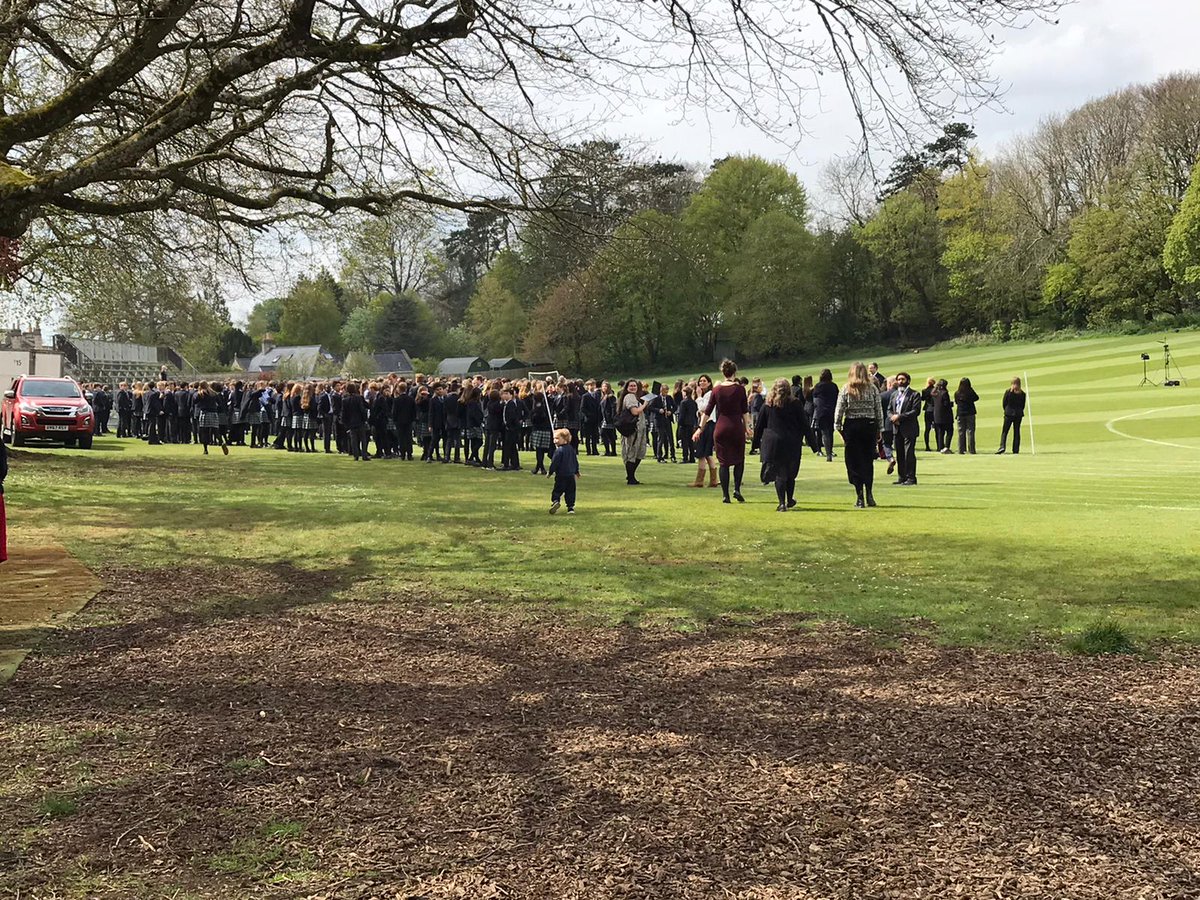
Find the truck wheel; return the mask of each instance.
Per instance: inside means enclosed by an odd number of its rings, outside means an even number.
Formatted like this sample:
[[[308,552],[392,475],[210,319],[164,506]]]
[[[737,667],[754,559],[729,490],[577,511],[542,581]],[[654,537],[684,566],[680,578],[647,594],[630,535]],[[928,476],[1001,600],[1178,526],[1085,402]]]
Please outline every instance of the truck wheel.
[[[12,435],[12,447],[21,447],[25,445],[25,436],[14,431]]]
[[[93,443],[93,435],[89,433],[90,434],[82,435],[78,438],[78,445],[80,449],[87,450],[91,450]]]
[[[67,448],[72,448],[76,447],[77,443],[77,439],[73,438],[64,439],[64,446]]]

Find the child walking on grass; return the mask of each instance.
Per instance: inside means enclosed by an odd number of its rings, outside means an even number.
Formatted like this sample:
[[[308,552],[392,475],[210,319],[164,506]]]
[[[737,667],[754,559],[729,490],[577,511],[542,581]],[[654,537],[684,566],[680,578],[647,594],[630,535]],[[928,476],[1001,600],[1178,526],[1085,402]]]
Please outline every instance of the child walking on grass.
[[[551,461],[548,474],[554,477],[554,484],[552,492],[552,501],[549,512],[552,516],[560,507],[562,498],[566,501],[568,514],[575,514],[576,482],[580,475],[577,451],[572,445],[572,432],[566,428],[560,428],[554,431],[553,438],[556,448]]]

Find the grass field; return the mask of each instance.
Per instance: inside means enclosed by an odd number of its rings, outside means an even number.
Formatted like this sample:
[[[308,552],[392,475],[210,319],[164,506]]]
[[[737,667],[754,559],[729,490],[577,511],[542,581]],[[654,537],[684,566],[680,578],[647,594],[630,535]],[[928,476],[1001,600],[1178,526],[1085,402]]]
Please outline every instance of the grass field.
[[[547,517],[549,485],[542,479],[452,467],[234,449],[231,455],[202,458],[197,447],[148,447],[139,442],[101,439],[93,452],[41,451],[14,464],[9,486],[11,528],[17,541],[60,540],[88,565],[167,569],[181,565],[289,565],[333,576],[332,593],[350,596],[417,589],[453,600],[550,605],[610,622],[676,622],[681,628],[720,617],[752,618],[786,611],[884,629],[922,629],[944,642],[1016,645],[1032,637],[1055,639],[1106,619],[1114,620],[1139,641],[1200,639],[1195,553],[1200,539],[1200,332],[1169,335],[1176,358],[1193,387],[1140,387],[1140,352],[1160,350],[1152,337],[1126,337],[965,348],[878,358],[883,372],[907,369],[919,385],[926,376],[971,377],[980,395],[979,456],[920,454],[918,489],[893,488],[880,467],[879,510],[855,511],[842,464],[805,456],[798,488],[799,507],[787,515],[776,514],[773,491],[753,479],[746,506],[723,506],[716,490],[689,490],[692,468],[643,462],[641,489],[624,486],[619,461],[584,458],[578,516]],[[1037,455],[1027,425],[1023,455],[995,457],[1001,394],[1013,374],[1028,374]],[[814,364],[745,372],[772,377],[814,370]],[[848,360],[827,361],[840,377]]]
[[[778,515],[772,490],[755,485],[745,506],[722,506],[718,491],[688,489],[685,467],[644,463],[641,488],[626,488],[619,463],[585,459],[578,516],[549,518],[545,480],[449,467],[235,449],[229,457],[104,438],[92,452],[37,450],[15,457],[6,495],[18,549],[63,544],[95,571],[101,591],[81,612],[52,630],[0,628],[0,651],[41,643],[0,690],[0,896],[221,900],[232,898],[622,900],[937,898],[1083,900],[1200,897],[1196,696],[1200,688],[1195,550],[1200,544],[1200,407],[1195,388],[1136,388],[1145,340],[1123,338],[957,350],[880,359],[883,370],[973,378],[983,399],[978,457],[921,455],[918,488],[879,487],[880,509],[855,511],[842,464],[804,459],[797,511]],[[1012,374],[1029,372],[1038,454],[993,457],[1000,394]],[[1108,620],[1148,654],[1095,657],[1060,653],[1075,632]],[[1200,333],[1171,335],[1181,366],[1200,380]],[[0,566],[0,602],[17,591]]]

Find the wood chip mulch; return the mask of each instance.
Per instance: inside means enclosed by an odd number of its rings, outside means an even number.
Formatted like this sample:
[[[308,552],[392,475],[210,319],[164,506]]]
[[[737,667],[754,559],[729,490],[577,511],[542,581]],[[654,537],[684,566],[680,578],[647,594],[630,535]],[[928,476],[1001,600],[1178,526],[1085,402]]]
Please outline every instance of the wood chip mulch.
[[[1185,651],[1168,659],[1091,659],[940,648],[915,637],[889,646],[863,631],[778,620],[753,628],[713,628],[700,633],[590,626],[555,617],[363,591],[354,603],[328,599],[345,584],[282,566],[232,566],[212,571],[102,571],[107,588],[72,625],[30,657],[0,697],[0,891],[29,898],[56,896],[398,898],[1001,898],[1200,898],[1200,658]],[[71,809],[53,809],[49,796],[69,798]]]

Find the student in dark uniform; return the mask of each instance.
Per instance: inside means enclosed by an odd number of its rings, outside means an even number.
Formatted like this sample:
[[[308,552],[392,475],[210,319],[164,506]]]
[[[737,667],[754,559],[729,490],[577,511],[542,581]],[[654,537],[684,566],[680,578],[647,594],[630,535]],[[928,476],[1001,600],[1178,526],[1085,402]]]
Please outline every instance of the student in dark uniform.
[[[411,461],[413,457],[414,424],[416,417],[416,406],[414,397],[405,381],[401,381],[397,384],[394,394],[392,406],[392,418],[396,428],[398,444],[397,452],[400,459]]]
[[[106,429],[105,423],[106,417],[106,410],[108,399],[106,394],[102,385],[96,385],[93,390],[93,395],[91,400],[91,404],[93,412],[93,435],[101,435]]]
[[[949,454],[953,452],[951,445],[953,436],[953,399],[948,388],[948,382],[944,379],[939,379],[930,393],[930,397],[933,407],[933,420],[938,453]]]
[[[415,404],[414,433],[417,443],[422,448],[422,455],[419,461],[432,463],[433,459],[430,446],[431,440],[431,428],[430,424],[431,410],[431,396],[427,387],[422,384],[417,389]]]
[[[618,454],[616,448],[617,434],[616,430],[617,404],[617,399],[608,381],[604,381],[601,386],[600,395],[601,419],[600,435],[605,457],[614,457]]]
[[[132,426],[133,394],[126,382],[121,382],[116,398],[116,406],[118,417],[117,438],[123,438],[132,437]]]
[[[430,401],[431,461],[442,461],[442,447],[446,439],[445,398],[446,389],[444,383],[438,382],[434,386]]]
[[[566,427],[571,433],[571,444],[573,448],[578,449],[581,426],[581,398],[574,382],[568,381],[564,384],[560,384],[560,402],[558,412],[558,427]]]
[[[443,406],[445,421],[445,434],[442,463],[450,463],[452,453],[454,463],[461,463],[462,427],[462,419],[459,406],[460,390],[460,383],[456,380],[451,381],[443,398]]]
[[[822,370],[812,390],[813,409],[811,422],[818,437],[818,441],[827,461],[833,462],[833,445],[835,412],[840,391],[839,386],[834,382],[831,370],[827,368]]]
[[[474,466],[481,466],[480,450],[483,445],[484,435],[485,413],[480,390],[477,385],[471,384],[464,388],[462,403],[465,409],[465,431],[464,438],[467,449],[467,464]]]
[[[697,405],[693,397],[694,392],[692,386],[683,386],[681,392],[682,398],[677,407],[676,413],[678,433],[682,456],[682,463],[687,464],[695,463],[694,443],[692,439],[692,435],[698,423],[699,417]]]
[[[175,404],[175,416],[174,431],[177,444],[191,444],[193,439],[192,430],[192,394],[188,383],[180,383],[173,392]]]
[[[934,431],[934,419],[933,394],[937,381],[935,377],[929,377],[921,393],[924,422],[923,438],[925,452],[931,452],[929,438],[931,431]]]
[[[213,385],[201,381],[198,386],[195,401],[195,409],[197,413],[197,433],[205,455],[209,455],[209,444],[219,444],[224,454],[228,456],[228,446],[221,436],[220,429],[218,407],[218,395]]]
[[[584,441],[586,456],[599,456],[600,427],[602,419],[600,404],[600,393],[594,380],[589,380],[581,397],[581,405],[580,409],[582,436]]]
[[[368,410],[359,389],[358,383],[351,381],[346,384],[342,404],[342,421],[347,433],[347,439],[351,454],[355,460],[368,461],[370,457],[367,446],[367,418]]]
[[[654,454],[657,462],[666,463],[670,457],[670,462],[677,462],[673,426],[676,406],[667,384],[661,384],[658,395],[650,401],[648,412],[653,415]]]
[[[178,411],[173,386],[164,383],[161,390],[163,411],[162,420],[162,432],[163,440],[172,443],[179,443],[178,428]]]
[[[140,382],[136,382],[132,388],[131,424],[133,437],[140,438],[145,437],[144,424],[145,392],[145,386]]]
[[[263,384],[246,385],[243,394],[242,402],[239,412],[239,419],[242,425],[249,433],[251,448],[257,448],[262,445],[263,429],[262,430],[263,416],[262,398]]]
[[[388,425],[391,415],[391,399],[386,389],[372,385],[374,389],[369,403],[368,422],[375,445],[375,458],[390,458],[392,454],[390,439],[391,435]]]
[[[963,377],[954,396],[958,423],[958,454],[976,454],[976,417],[977,411],[976,404],[980,398],[973,388],[970,379]]]
[[[549,409],[546,402],[544,384],[536,381],[533,391],[530,417],[532,429],[531,441],[535,457],[535,466],[532,475],[547,475],[546,458],[553,446],[553,428]]]
[[[554,434],[555,452],[551,461],[549,472],[554,478],[554,483],[549,512],[552,516],[560,507],[562,499],[566,501],[568,514],[574,514],[576,498],[576,483],[580,475],[577,450],[571,446],[571,435],[568,429],[558,429]]]
[[[486,415],[485,426],[485,441],[482,466],[488,469],[495,469],[495,452],[499,449],[503,439],[503,404],[500,391],[494,387],[488,392],[485,404]]]
[[[158,386],[153,386],[143,396],[143,411],[147,429],[148,443],[152,445],[160,445],[163,440],[163,435],[161,430],[164,417],[163,400],[163,388],[166,384],[161,382]]]
[[[521,469],[519,458],[519,446],[521,426],[521,407],[511,387],[506,387],[501,393],[503,408],[502,418],[503,424],[503,440],[501,460],[501,471],[517,471]]]

